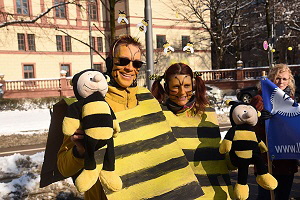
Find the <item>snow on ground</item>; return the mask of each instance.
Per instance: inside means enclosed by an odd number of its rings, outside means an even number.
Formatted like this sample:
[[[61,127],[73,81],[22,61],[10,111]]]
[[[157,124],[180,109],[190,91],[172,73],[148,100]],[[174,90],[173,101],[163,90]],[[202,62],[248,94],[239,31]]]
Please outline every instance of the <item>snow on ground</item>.
[[[0,180],[6,177],[6,178],[10,179],[11,176],[12,181],[6,182],[0,182],[0,199],[22,199],[22,194],[29,194],[35,191],[39,190],[40,173],[40,169],[42,165],[44,156],[44,152],[40,152],[31,156],[16,154],[10,156],[0,157]],[[23,134],[43,133],[48,130],[50,122],[50,114],[49,109],[31,109],[26,111],[0,111],[0,135]],[[227,106],[222,108],[216,108],[216,114],[224,114],[228,113],[229,109]],[[61,181],[51,185],[55,185],[56,189],[63,187],[62,181]],[[72,180],[67,178],[64,182],[70,183],[71,185]],[[227,132],[221,132],[222,138]]]

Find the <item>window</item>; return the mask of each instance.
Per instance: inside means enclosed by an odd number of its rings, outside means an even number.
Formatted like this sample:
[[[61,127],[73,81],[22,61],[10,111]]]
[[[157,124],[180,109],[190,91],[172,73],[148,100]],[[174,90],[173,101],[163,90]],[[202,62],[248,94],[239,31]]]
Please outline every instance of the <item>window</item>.
[[[103,73],[106,72],[106,67],[105,69],[104,65],[100,64],[93,64],[93,69],[99,70],[99,71]]]
[[[35,43],[35,35],[33,34],[29,34],[19,33],[17,34],[18,42],[18,49],[21,51],[34,51],[36,50]]]
[[[163,46],[166,41],[166,36],[164,35],[156,35],[157,47],[158,48],[163,48]]]
[[[63,51],[63,46],[62,43],[63,45],[62,40],[62,36],[60,35],[56,35],[56,41],[57,51]]]
[[[34,78],[34,69],[33,65],[24,65],[23,68],[24,73],[24,77],[25,79]]]
[[[29,34],[27,35],[28,41],[28,47],[29,51],[35,51],[36,50],[35,47],[35,35],[33,34]]]
[[[28,0],[16,0],[17,14],[28,15],[29,15],[28,8]]]
[[[17,35],[18,39],[18,49],[21,50],[25,51],[25,34],[18,33]]]
[[[97,49],[99,52],[103,52],[103,41],[102,37],[97,37]]]
[[[182,36],[182,48],[184,48],[190,40],[190,36]]]
[[[59,51],[64,52],[62,51],[71,52],[72,50],[72,48],[71,37],[69,36],[56,35],[56,41],[57,51]]]
[[[92,39],[91,41],[91,45],[95,50],[95,37],[90,38]]]
[[[59,18],[65,18],[66,16],[66,4],[56,7],[55,8],[55,16]],[[55,0],[55,5],[59,4],[64,2],[64,0]]]
[[[90,2],[90,8],[89,13],[90,19],[95,21],[98,20],[97,5],[96,1],[94,2]]]
[[[66,77],[67,77],[71,76],[70,71],[70,65],[66,64],[62,64],[61,66],[61,70],[65,70],[67,72]]]
[[[70,52],[72,51],[71,38],[70,36],[65,36],[65,51]]]

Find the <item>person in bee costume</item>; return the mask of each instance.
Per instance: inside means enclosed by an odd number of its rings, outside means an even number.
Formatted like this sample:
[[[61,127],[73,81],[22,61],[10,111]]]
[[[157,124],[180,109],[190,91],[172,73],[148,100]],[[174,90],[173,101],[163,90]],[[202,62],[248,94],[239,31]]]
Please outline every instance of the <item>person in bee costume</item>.
[[[183,63],[175,63],[168,67],[168,68],[162,76],[154,75],[150,78],[155,80],[152,86],[151,91],[154,97],[160,102],[168,122],[178,142],[189,162],[205,194],[199,199],[216,200],[221,200],[232,199],[233,195],[233,190],[230,179],[229,172],[229,163],[225,156],[219,153],[219,148],[221,137],[218,120],[214,108],[210,107],[206,94],[206,89],[205,84],[201,77],[201,73],[193,73],[192,69],[187,65]],[[162,79],[165,81],[164,85],[161,84]]]
[[[236,198],[240,200],[246,200],[249,196],[249,188],[247,184],[248,173],[248,169],[250,164],[254,164],[257,170],[257,175],[256,180],[259,185],[264,188],[268,190],[274,190],[277,186],[277,180],[270,174],[269,174],[261,153],[267,152],[268,150],[264,142],[255,134],[254,127],[257,124],[260,113],[254,107],[249,104],[241,102],[229,101],[228,104],[232,106],[230,110],[230,121],[232,126],[226,134],[224,139],[221,144],[219,150],[221,154],[229,153],[232,164],[238,168],[238,179],[234,189],[234,194]]]
[[[109,74],[111,80],[108,84],[108,91],[104,98],[114,112],[119,123],[121,131],[114,140],[115,160],[115,171],[120,177],[122,181],[122,188],[117,191],[112,191],[98,178],[95,184],[88,190],[84,194],[84,200],[103,200],[107,199],[111,200],[156,199],[196,199],[202,196],[203,192],[199,183],[182,150],[178,144],[166,119],[157,100],[153,97],[148,89],[137,86],[137,77],[143,64],[142,59],[142,47],[139,41],[129,35],[124,35],[116,39],[111,46],[109,55],[106,59],[107,76]],[[86,133],[81,129],[77,129],[73,135],[67,136],[62,133],[62,122],[66,114],[66,109],[70,104],[68,99],[64,99],[55,105],[54,104],[41,176],[40,186],[45,186],[64,178],[76,176],[84,167],[84,154],[86,149],[83,144]],[[101,147],[94,155],[99,155],[105,151],[106,147]],[[99,109],[96,106],[92,109]],[[57,157],[53,156],[57,152]],[[48,158],[52,156],[52,161]]]
[[[85,152],[84,157],[84,169],[75,180],[75,184],[79,192],[84,192],[91,188],[96,182],[100,173],[100,181],[113,191],[119,191],[122,187],[122,182],[119,176],[115,172],[115,160],[113,138],[120,132],[120,128],[114,113],[104,98],[108,90],[107,80],[101,72],[93,69],[87,69],[75,74],[72,79],[73,91],[78,101],[69,106],[67,114],[64,118],[62,128],[64,134],[70,136],[74,134],[76,130],[82,126],[82,128],[85,132],[84,143]],[[107,148],[104,157],[103,166],[103,170],[100,171],[99,166],[96,165],[95,154],[97,150],[107,144]]]

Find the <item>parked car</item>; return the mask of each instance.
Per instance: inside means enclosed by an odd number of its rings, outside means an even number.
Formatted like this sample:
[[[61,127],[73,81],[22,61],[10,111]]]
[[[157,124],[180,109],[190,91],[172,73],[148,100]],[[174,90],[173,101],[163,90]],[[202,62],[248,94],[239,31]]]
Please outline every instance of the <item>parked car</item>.
[[[247,87],[239,90],[236,95],[238,100],[241,101],[245,102],[246,103],[250,103],[252,98],[258,94],[258,88],[255,86],[251,86],[253,87]],[[300,103],[300,86],[298,86],[297,88],[296,86],[295,97],[296,102]]]

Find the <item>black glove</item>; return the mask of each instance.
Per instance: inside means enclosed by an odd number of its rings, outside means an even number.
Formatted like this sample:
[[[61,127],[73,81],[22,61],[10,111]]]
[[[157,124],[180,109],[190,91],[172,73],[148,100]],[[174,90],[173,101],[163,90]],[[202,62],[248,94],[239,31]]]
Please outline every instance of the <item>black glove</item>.
[[[263,109],[261,112],[260,120],[261,119],[262,120],[266,120],[271,118],[272,116],[272,114],[267,110]]]

